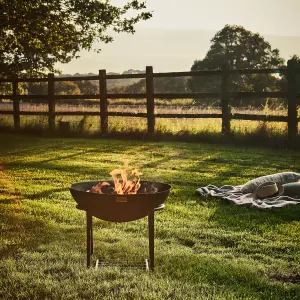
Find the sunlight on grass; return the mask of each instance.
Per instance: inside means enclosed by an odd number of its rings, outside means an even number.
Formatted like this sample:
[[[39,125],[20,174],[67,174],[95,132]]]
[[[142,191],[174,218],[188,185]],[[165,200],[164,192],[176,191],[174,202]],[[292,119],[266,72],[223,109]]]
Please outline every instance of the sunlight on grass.
[[[1,236],[0,241],[1,269],[0,299],[142,299],[297,299],[299,294],[300,246],[300,207],[288,207],[280,210],[260,211],[229,205],[219,200],[205,199],[195,195],[196,188],[209,184],[221,185],[228,184],[241,184],[261,175],[283,171],[299,171],[299,152],[283,150],[239,147],[193,143],[149,142],[85,139],[49,139],[16,135],[1,134],[0,139],[7,142],[0,144],[2,166],[0,185]],[[86,268],[85,212],[78,210],[67,188],[71,183],[89,180],[110,178],[109,172],[113,169],[122,166],[125,160],[142,171],[144,180],[155,180],[169,183],[173,187],[166,203],[166,209],[155,214],[155,246],[156,264],[153,276],[142,270],[128,268],[117,265],[96,270]],[[147,218],[127,223],[111,223],[94,218],[94,234],[95,258],[99,257],[117,262],[132,261],[143,264],[144,259],[148,256],[148,239]]]
[[[217,119],[175,119],[159,118],[156,122],[156,130],[163,133],[180,134],[196,134],[200,132],[203,133],[217,133],[221,131],[221,120]]]

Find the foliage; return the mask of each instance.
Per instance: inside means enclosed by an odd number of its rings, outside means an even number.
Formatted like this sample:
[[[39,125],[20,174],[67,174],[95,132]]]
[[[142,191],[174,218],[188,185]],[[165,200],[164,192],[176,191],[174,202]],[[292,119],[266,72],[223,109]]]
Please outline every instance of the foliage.
[[[211,41],[212,43],[204,59],[200,60],[196,60],[191,68],[192,71],[201,70],[205,70],[220,69],[224,63],[228,63],[229,67],[233,69],[248,69],[271,68],[283,66],[284,61],[279,55],[279,49],[272,49],[270,44],[261,36],[257,33],[253,33],[240,26],[232,25],[226,25],[223,29],[216,33]],[[259,92],[278,89],[277,84],[279,78],[269,75],[252,75],[231,75],[229,82],[230,91],[234,92],[241,91],[255,91]],[[197,92],[217,91],[221,89],[220,80],[214,76],[194,77],[189,82],[191,90]],[[240,103],[239,98],[231,104],[236,104]],[[250,104],[255,105],[255,101]]]
[[[87,80],[81,80],[76,82],[77,85],[80,90],[81,94],[91,95],[98,94],[99,92],[99,85],[93,81]]]
[[[134,25],[141,20],[146,20],[151,17],[151,13],[143,10],[146,8],[145,1],[134,0],[130,0],[122,6],[114,6],[109,1],[89,0],[38,0],[34,1],[30,0],[1,0],[0,5],[0,74],[19,73],[25,72],[29,74],[43,73],[47,71],[55,72],[54,66],[56,62],[67,63],[72,59],[78,57],[78,52],[83,49],[87,50],[91,50],[94,42],[99,41],[106,43],[110,42],[114,39],[106,34],[106,30],[111,29],[116,32],[120,32],[135,33]]]
[[[155,93],[181,93],[188,92],[190,91],[187,85],[187,81],[186,78],[182,77],[170,77],[172,78],[166,77],[168,78],[154,78],[154,85]],[[127,86],[121,86],[112,88],[112,91],[116,93],[145,93],[146,91],[146,81],[147,80],[143,79],[142,80]]]
[[[27,91],[28,89],[28,94],[37,95],[47,95],[48,93],[48,86],[47,82],[28,82],[27,84],[26,82]],[[38,99],[37,103],[39,101]]]
[[[0,85],[0,94],[3,95],[11,95],[12,93],[12,84],[7,82],[1,82]]]
[[[184,77],[167,77],[165,78],[155,78],[154,81],[154,88],[156,93],[179,93],[190,92],[190,91],[187,85],[187,79]]]
[[[55,83],[55,94],[60,95],[77,95],[81,94],[81,92],[78,86],[75,82],[71,81],[59,81]],[[48,93],[48,86],[46,82],[28,82],[26,86],[27,89],[29,94],[36,95],[47,95]],[[40,101],[38,98],[36,101],[38,104]]]
[[[209,184],[222,185],[237,185],[262,175],[289,170],[299,172],[299,152],[274,149],[264,149],[192,143],[181,143],[122,141],[102,139],[51,139],[5,134],[1,133],[0,138],[6,143],[0,143],[1,162],[0,169],[0,204],[1,224],[0,247],[0,299],[7,299],[181,299],[273,299],[299,299],[300,237],[300,205],[274,210],[257,210],[231,205],[216,199],[206,199],[195,195],[195,189]],[[86,268],[86,250],[85,213],[77,209],[68,189],[71,183],[96,179],[110,179],[109,172],[122,165],[125,160],[142,171],[144,180],[168,182],[172,187],[165,209],[155,213],[155,274],[150,274],[143,270],[133,269],[117,265],[101,267],[97,270]],[[147,218],[127,223],[111,223],[94,218],[94,259],[101,258],[105,261],[110,260],[122,262],[126,261],[143,264],[144,258],[148,257]]]
[[[280,58],[278,49],[272,49],[270,44],[261,36],[257,33],[253,33],[240,26],[232,25],[226,25],[221,31],[217,32],[211,41],[212,44],[206,56],[202,61],[198,61],[197,63],[207,67],[204,69],[216,69],[221,67],[222,63],[228,61],[230,66],[234,69],[243,69],[252,68],[256,69],[263,68],[269,68],[282,65],[284,61]],[[195,68],[197,65],[195,62]]]
[[[55,83],[55,94],[60,95],[80,95],[81,93],[81,92],[78,86],[75,82],[69,81],[60,81]]]

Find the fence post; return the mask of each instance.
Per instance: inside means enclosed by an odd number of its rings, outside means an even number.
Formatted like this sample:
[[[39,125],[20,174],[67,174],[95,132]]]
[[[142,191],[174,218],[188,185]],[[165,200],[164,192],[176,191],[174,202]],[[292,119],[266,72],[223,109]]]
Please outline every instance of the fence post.
[[[146,87],[147,107],[147,116],[148,130],[148,134],[151,135],[154,133],[155,127],[154,103],[154,92],[153,73],[153,67],[151,66],[146,66]]]
[[[19,99],[17,99],[18,83],[18,76],[15,74],[13,74],[12,77],[12,97],[13,103],[14,121],[14,127],[16,130],[20,129],[20,114]]]
[[[55,91],[54,74],[52,73],[48,73],[48,112],[49,110],[48,119],[49,129],[52,131],[56,130],[55,129]]]
[[[224,62],[221,67],[222,72],[221,77],[221,94],[222,114],[222,134],[226,134],[230,133],[230,113],[231,115],[229,104],[230,96],[229,98],[228,83],[230,74],[229,73],[229,64],[228,62]]]
[[[288,61],[287,65],[288,69],[288,123],[288,138],[290,146],[292,146],[297,134],[298,130],[297,109],[297,81],[296,64],[297,64],[296,60],[292,60],[294,59]]]
[[[107,133],[108,131],[108,111],[107,92],[107,85],[106,74],[106,70],[99,70],[99,86],[100,92],[99,90],[100,98],[100,108],[101,128],[101,132],[103,133]]]

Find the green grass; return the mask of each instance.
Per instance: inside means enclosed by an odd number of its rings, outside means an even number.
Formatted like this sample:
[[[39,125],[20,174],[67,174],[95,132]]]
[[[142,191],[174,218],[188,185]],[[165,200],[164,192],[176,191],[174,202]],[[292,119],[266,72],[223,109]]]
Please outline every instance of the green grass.
[[[1,133],[0,138],[0,198],[1,239],[0,244],[0,299],[300,299],[300,206],[263,211],[230,205],[220,200],[199,198],[195,193],[196,188],[212,183],[219,186],[226,184],[238,185],[259,176],[282,171],[300,172],[299,160],[300,153],[295,151],[192,143],[123,141],[115,140],[44,138],[5,134]],[[143,270],[127,268],[119,265],[97,269],[86,269],[85,238],[85,213],[75,208],[75,203],[68,190],[70,183],[96,179],[109,179],[108,173],[113,169],[122,165],[125,160],[143,172],[142,179],[162,181],[170,184],[172,189],[164,210],[155,214],[155,272],[150,274]],[[111,223],[94,218],[94,257],[101,257],[110,260],[130,260],[142,262],[148,255],[147,217],[137,221],[126,223]]]

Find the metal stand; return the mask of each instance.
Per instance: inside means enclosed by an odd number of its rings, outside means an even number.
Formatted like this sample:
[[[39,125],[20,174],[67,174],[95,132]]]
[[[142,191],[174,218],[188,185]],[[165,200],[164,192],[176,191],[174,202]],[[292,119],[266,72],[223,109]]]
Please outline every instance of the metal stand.
[[[87,267],[90,267],[91,259],[91,257],[93,253],[93,224],[92,215],[87,212],[86,213],[87,231]]]
[[[146,269],[149,267],[150,271],[154,271],[154,213],[156,210],[160,210],[164,208],[164,205],[161,206],[149,212],[148,217],[148,228],[149,250],[149,260],[146,260]],[[87,211],[86,214],[87,236],[86,246],[87,254],[87,267],[89,268],[91,265],[92,256],[94,251],[93,250],[93,215],[91,214]]]
[[[150,271],[154,271],[154,210],[148,214],[148,230],[149,246],[150,267]]]

